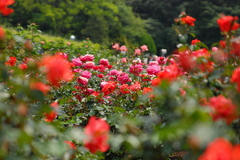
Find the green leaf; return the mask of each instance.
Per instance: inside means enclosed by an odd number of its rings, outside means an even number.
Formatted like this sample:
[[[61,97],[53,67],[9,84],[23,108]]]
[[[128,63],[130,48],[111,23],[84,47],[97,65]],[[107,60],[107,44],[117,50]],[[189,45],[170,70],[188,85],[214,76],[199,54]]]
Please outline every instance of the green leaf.
[[[123,108],[119,107],[115,107],[113,108],[114,112],[119,113],[124,113],[126,110]]]
[[[205,43],[201,42],[197,42],[196,45],[200,47],[205,47],[203,48],[210,49],[208,47]]]
[[[213,71],[211,75],[210,75],[208,79],[211,81],[215,79],[217,79],[221,77],[223,72],[224,72],[224,69],[220,69],[222,68],[218,69],[217,69]]]
[[[194,38],[196,38],[196,35],[193,33],[189,33],[189,35],[190,35]]]

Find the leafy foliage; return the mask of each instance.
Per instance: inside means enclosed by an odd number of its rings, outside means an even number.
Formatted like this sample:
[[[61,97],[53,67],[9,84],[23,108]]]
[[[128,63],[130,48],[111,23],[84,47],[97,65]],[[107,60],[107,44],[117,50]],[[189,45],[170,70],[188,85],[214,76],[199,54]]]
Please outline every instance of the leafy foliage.
[[[0,135],[0,159],[137,159],[200,159],[205,156],[222,154],[211,149],[214,141],[220,139],[221,145],[228,144],[230,149],[223,152],[226,157],[239,159],[239,150],[237,143],[240,137],[239,125],[240,57],[240,47],[239,38],[233,38],[239,25],[236,18],[218,19],[223,22],[218,24],[226,26],[230,29],[222,32],[225,43],[209,50],[206,44],[197,39],[190,41],[192,37],[196,38],[192,31],[195,21],[196,20],[182,12],[175,20],[173,27],[177,33],[179,40],[178,47],[173,55],[166,57],[156,57],[148,62],[144,57],[144,53],[148,50],[147,46],[140,46],[138,54],[134,54],[128,47],[115,43],[112,50],[105,47],[96,48],[88,39],[78,45],[67,43],[51,41],[42,41],[36,24],[31,23],[25,31],[20,25],[16,28],[17,32],[13,33],[0,28],[0,114],[1,118]],[[116,7],[107,3],[99,5],[117,13]],[[93,18],[107,18],[99,16],[88,10],[87,14]],[[103,10],[96,5],[90,5],[86,1],[85,5],[89,5],[100,12]],[[54,6],[60,5],[52,0],[48,3]],[[137,37],[138,31],[132,34]],[[95,0],[95,4],[103,1]],[[234,24],[237,28],[231,28]]]

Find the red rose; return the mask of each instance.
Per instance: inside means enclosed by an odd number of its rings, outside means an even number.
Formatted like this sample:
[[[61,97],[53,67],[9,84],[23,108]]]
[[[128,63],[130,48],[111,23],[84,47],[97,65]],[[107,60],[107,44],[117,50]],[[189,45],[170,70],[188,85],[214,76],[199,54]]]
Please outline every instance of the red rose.
[[[190,26],[194,26],[194,21],[196,21],[196,19],[190,16],[185,16],[187,17],[182,17],[181,20],[183,24],[186,24]]]
[[[191,45],[194,45],[198,42],[202,42],[200,40],[196,39],[195,39],[191,41]]]
[[[29,67],[25,64],[20,64],[19,67],[21,70],[24,70],[28,68]]]
[[[233,146],[227,139],[221,138],[217,138],[209,144],[204,152],[198,159],[199,160],[239,160],[240,158],[240,145],[237,145]]]
[[[225,119],[228,124],[232,123],[232,121],[238,118],[237,112],[237,108],[232,102],[230,99],[228,99],[221,95],[220,95],[216,97],[211,97],[209,100],[209,105],[213,110],[211,114],[213,120],[224,119]]]
[[[103,119],[92,116],[89,120],[89,121],[86,127],[85,128],[84,132],[87,137],[87,138],[84,143],[84,146],[89,149],[91,153],[95,153],[98,151],[104,152],[108,150],[109,148],[109,146],[107,142],[109,137],[109,133],[110,127],[108,123],[104,120]]]
[[[128,84],[124,84],[119,87],[120,88],[120,92],[123,94],[131,93],[130,92]]]
[[[10,5],[14,4],[15,1],[13,0],[0,0],[0,13],[2,13],[2,15],[7,16],[13,13],[15,11],[12,9],[7,7]]]
[[[240,25],[236,22],[238,19],[238,17],[234,16],[236,17],[230,16],[224,16],[220,18],[217,20],[217,22],[220,28],[220,30],[224,32],[224,31],[227,32],[231,31],[232,30],[236,30],[238,29]]]
[[[198,159],[199,160],[232,160],[232,155],[233,145],[227,140],[223,138],[218,138],[216,139],[208,145],[205,151]]]
[[[16,57],[10,57],[8,61],[4,63],[6,64],[4,65],[8,65],[13,66],[15,65],[17,60]]]
[[[113,91],[114,93],[114,91],[116,87],[116,86],[115,82],[111,81],[108,82],[103,86],[102,91],[103,92],[105,96],[111,94]]]
[[[46,75],[47,78],[50,83],[55,86],[59,86],[61,81],[68,81],[72,80],[73,76],[73,75],[70,63],[64,58],[61,56],[57,54],[53,56],[49,56],[43,57],[43,58],[40,64],[40,65],[44,67]]]

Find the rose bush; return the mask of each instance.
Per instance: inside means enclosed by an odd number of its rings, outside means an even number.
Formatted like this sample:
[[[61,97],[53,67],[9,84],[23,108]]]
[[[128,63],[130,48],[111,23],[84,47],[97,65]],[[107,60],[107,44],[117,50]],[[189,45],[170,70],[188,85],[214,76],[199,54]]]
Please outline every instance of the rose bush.
[[[223,34],[225,40],[210,49],[190,32],[196,19],[183,13],[175,20],[174,29],[178,32],[179,42],[176,51],[168,57],[157,57],[148,63],[143,54],[148,51],[147,45],[137,46],[141,49],[130,50],[127,46],[114,43],[111,49],[104,48],[96,49],[88,39],[80,46],[75,46],[70,43],[65,44],[61,42],[45,41],[34,32],[38,30],[36,24],[29,24],[27,31],[18,25],[16,34],[11,33],[6,29],[0,28],[0,112],[1,118],[0,135],[0,159],[137,159],[197,159],[202,160],[206,159],[217,160],[220,156],[230,160],[239,159],[239,141],[240,135],[239,128],[240,124],[239,119],[240,96],[239,91],[239,68],[240,60],[238,52],[240,44],[234,35],[239,26],[237,17],[223,15],[217,22]],[[7,7],[15,1],[4,1],[5,5],[0,6],[0,12],[11,14],[12,10]],[[224,41],[225,45],[221,45]]]

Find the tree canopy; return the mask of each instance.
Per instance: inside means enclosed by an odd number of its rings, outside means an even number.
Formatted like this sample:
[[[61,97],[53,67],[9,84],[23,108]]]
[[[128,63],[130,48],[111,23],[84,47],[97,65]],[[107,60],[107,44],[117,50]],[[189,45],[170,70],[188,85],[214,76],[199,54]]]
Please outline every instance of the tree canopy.
[[[196,24],[193,31],[198,39],[205,42],[209,46],[217,42],[220,38],[219,29],[216,23],[217,18],[219,18],[221,13],[228,15],[239,16],[240,18],[240,3],[234,0],[230,0],[226,1],[222,0],[213,0],[209,1],[205,0],[191,0],[193,1],[186,0],[182,1],[182,0],[129,0],[125,3],[133,7],[133,11],[139,14],[141,18],[145,19],[147,23],[147,29],[149,33],[154,39],[157,45],[158,51],[162,48],[166,48],[170,53],[177,47],[175,47],[178,42],[174,33],[172,26],[174,19],[177,18],[181,11],[185,11],[187,15],[189,15],[197,19]]]
[[[140,17],[133,13],[132,7],[126,5],[124,0],[62,0],[48,0],[44,1],[36,0],[18,0],[13,6],[15,13],[9,17],[8,21],[15,27],[19,22],[22,26],[26,26],[31,23],[35,23],[39,25],[39,29],[47,33],[55,35],[68,37],[73,34],[75,35],[78,40],[82,40],[89,38],[94,42],[109,45],[113,43],[120,43],[131,47],[139,45],[138,40],[142,36],[147,33],[144,21]]]
[[[31,23],[35,23],[39,25],[39,29],[46,33],[66,37],[74,34],[79,41],[88,38],[94,42],[108,45],[109,46],[113,43],[119,43],[130,47],[135,48],[142,44],[143,42],[149,45],[153,54],[157,53],[160,54],[160,49],[167,49],[170,54],[176,47],[178,41],[172,28],[173,21],[183,10],[189,15],[197,19],[196,24],[193,31],[198,39],[205,42],[209,46],[217,41],[221,36],[218,27],[216,23],[216,19],[219,18],[221,13],[240,17],[240,6],[239,2],[232,0],[225,1],[223,0],[215,0],[209,1],[195,0],[191,1],[187,0],[184,1],[178,0],[121,0],[46,0],[17,0],[13,6],[15,13],[8,17],[3,21],[15,27],[19,22],[22,26],[26,26]]]

